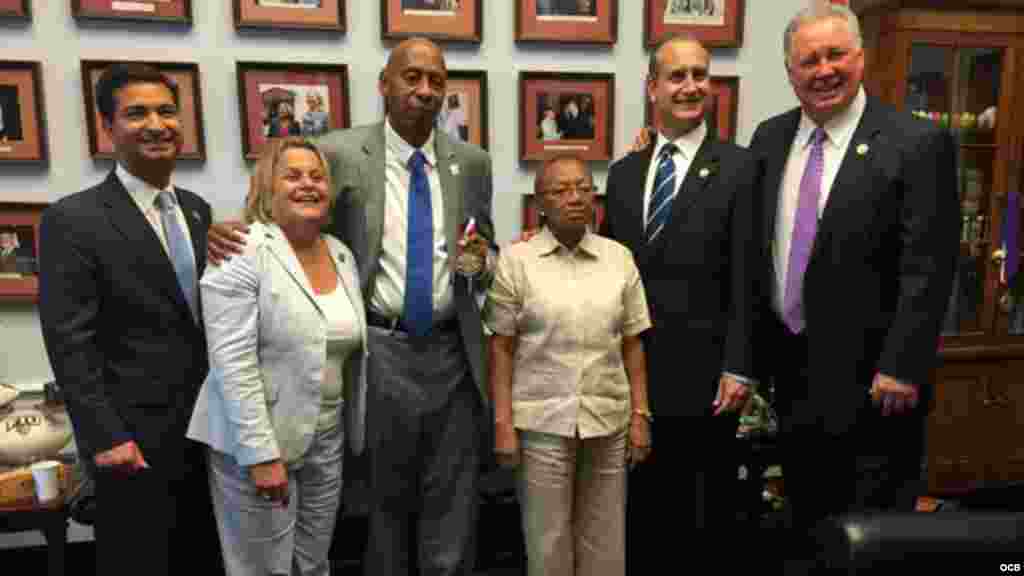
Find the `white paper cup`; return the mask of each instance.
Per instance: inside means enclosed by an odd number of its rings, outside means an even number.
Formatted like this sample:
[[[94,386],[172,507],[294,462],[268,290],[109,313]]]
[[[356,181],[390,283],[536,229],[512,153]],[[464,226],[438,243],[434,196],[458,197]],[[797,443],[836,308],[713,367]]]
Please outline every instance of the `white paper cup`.
[[[49,460],[36,463],[31,466],[31,470],[34,482],[36,498],[41,503],[46,503],[57,499],[59,495],[59,479],[58,472],[62,463],[54,460]]]

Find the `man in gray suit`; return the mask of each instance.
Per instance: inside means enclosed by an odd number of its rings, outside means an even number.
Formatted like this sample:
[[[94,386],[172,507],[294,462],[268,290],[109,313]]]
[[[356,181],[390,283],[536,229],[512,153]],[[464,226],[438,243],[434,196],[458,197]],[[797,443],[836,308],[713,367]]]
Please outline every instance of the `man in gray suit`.
[[[377,85],[386,103],[387,116],[382,123],[329,133],[317,142],[329,161],[337,197],[330,231],[355,252],[367,309],[369,354],[367,426],[372,501],[365,574],[397,576],[414,573],[437,575],[470,574],[474,565],[477,487],[484,427],[486,374],[482,326],[474,294],[484,291],[489,275],[488,246],[493,246],[491,161],[477,146],[454,140],[433,126],[446,92],[447,71],[440,47],[426,39],[410,39],[398,45],[392,52]],[[230,224],[217,224],[210,230],[210,255],[216,259],[232,251]]]

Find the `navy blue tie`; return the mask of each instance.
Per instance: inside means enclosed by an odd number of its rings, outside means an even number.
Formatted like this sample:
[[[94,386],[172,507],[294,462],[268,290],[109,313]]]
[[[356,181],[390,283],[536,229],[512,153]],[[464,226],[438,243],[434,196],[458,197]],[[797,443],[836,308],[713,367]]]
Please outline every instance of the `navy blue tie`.
[[[408,217],[406,272],[406,281],[404,299],[404,323],[411,336],[422,336],[428,334],[432,325],[433,228],[430,187],[425,168],[426,160],[421,150],[416,150],[409,160],[410,176]]]
[[[645,235],[648,243],[653,242],[665,226],[670,212],[675,190],[675,165],[673,156],[677,149],[673,143],[667,143],[661,150],[659,154],[660,158],[648,207],[647,218],[645,225]]]

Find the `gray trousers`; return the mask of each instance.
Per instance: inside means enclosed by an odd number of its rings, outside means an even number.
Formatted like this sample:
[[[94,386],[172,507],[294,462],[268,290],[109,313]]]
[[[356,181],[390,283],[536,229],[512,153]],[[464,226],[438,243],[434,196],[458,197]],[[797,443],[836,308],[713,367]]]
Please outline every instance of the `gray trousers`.
[[[403,333],[371,327],[368,336],[370,352],[370,391],[367,409],[368,442],[372,499],[364,574],[378,576],[406,576],[414,573],[424,576],[471,575],[475,559],[478,480],[483,410],[457,332],[436,334],[413,342]]]
[[[256,490],[245,467],[239,466],[232,456],[209,449],[210,484],[227,576],[326,576],[330,574],[329,551],[340,502],[342,482],[343,426],[339,425],[318,433],[299,467],[288,470],[289,505],[285,507],[264,500]]]

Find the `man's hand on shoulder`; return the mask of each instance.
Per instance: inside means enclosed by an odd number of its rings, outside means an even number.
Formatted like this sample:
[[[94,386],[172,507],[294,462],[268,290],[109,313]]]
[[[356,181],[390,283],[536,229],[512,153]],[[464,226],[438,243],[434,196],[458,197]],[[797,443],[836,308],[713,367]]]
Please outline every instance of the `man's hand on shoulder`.
[[[645,126],[640,129],[636,135],[632,144],[632,145],[628,151],[630,153],[641,151],[653,143],[654,128]]]
[[[249,233],[249,227],[244,223],[237,221],[228,221],[211,224],[207,238],[207,260],[210,265],[217,266],[222,262],[230,260],[232,254],[241,254],[244,249],[245,239],[243,235]]]
[[[518,240],[513,241],[513,243],[516,243],[528,241],[535,236],[540,232],[540,228],[534,228],[532,229],[524,229],[521,234]]]

